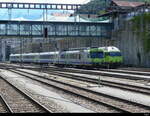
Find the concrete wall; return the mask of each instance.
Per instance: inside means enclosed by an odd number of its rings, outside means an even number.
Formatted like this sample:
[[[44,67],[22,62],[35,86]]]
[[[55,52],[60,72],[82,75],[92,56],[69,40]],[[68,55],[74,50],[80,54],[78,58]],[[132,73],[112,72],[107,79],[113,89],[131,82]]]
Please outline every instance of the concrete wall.
[[[114,40],[114,45],[119,48],[122,52],[124,57],[124,63],[128,65],[131,65],[145,67],[150,67],[150,52],[148,53],[145,52],[143,44],[143,41],[141,37],[137,36],[137,33],[133,32],[132,27],[132,22],[128,22],[130,21],[124,23],[124,27],[120,30],[117,30],[113,32],[112,36],[112,40]]]

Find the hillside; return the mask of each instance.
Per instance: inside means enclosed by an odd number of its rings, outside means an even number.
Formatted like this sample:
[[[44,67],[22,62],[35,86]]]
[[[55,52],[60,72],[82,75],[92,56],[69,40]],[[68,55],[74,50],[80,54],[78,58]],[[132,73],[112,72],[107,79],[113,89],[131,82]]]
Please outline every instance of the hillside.
[[[83,14],[81,13],[86,14],[96,14],[94,13],[99,14],[100,11],[105,9],[107,7],[108,3],[108,2],[105,1],[107,0],[94,0],[81,7],[80,8],[77,12],[78,13],[79,13]]]
[[[127,1],[138,2],[150,2],[150,0],[125,0],[123,1]]]
[[[99,15],[104,13],[105,12],[105,8],[109,6],[110,0],[94,0],[81,7],[80,8],[77,12],[77,13],[86,14],[95,14]],[[123,0],[125,1],[140,2],[146,2],[144,1],[150,2],[150,0]]]

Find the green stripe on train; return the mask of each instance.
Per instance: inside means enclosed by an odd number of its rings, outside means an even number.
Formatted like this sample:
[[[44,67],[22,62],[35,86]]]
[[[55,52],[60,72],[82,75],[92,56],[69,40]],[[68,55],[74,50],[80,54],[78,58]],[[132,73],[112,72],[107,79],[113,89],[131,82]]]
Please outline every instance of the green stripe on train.
[[[115,63],[120,63],[118,62],[122,63],[123,61],[123,57],[121,56],[112,56],[114,57],[110,56],[106,56],[105,59],[106,62]]]

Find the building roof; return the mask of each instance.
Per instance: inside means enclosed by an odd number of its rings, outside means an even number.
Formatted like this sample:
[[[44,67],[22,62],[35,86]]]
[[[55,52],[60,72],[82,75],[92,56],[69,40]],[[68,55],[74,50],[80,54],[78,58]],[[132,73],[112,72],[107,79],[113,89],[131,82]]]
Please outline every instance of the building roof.
[[[146,3],[142,2],[135,2],[123,1],[113,0],[111,1],[117,5],[117,6],[122,7],[133,7],[131,8],[142,6]]]

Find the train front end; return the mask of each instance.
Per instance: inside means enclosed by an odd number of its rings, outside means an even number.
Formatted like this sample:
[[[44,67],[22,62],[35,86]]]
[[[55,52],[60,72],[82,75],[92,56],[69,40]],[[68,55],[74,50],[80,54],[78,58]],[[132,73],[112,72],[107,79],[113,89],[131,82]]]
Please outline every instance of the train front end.
[[[115,47],[111,46],[112,47],[107,47],[91,48],[90,51],[91,61],[93,66],[96,67],[107,67],[109,68],[114,67],[112,68],[116,67],[115,68],[121,65],[123,61],[123,58],[119,49]]]
[[[113,46],[112,47],[108,47],[105,53],[105,60],[106,64],[109,64],[107,65],[113,68],[116,68],[122,64],[123,62],[123,57],[120,50],[117,48]]]

